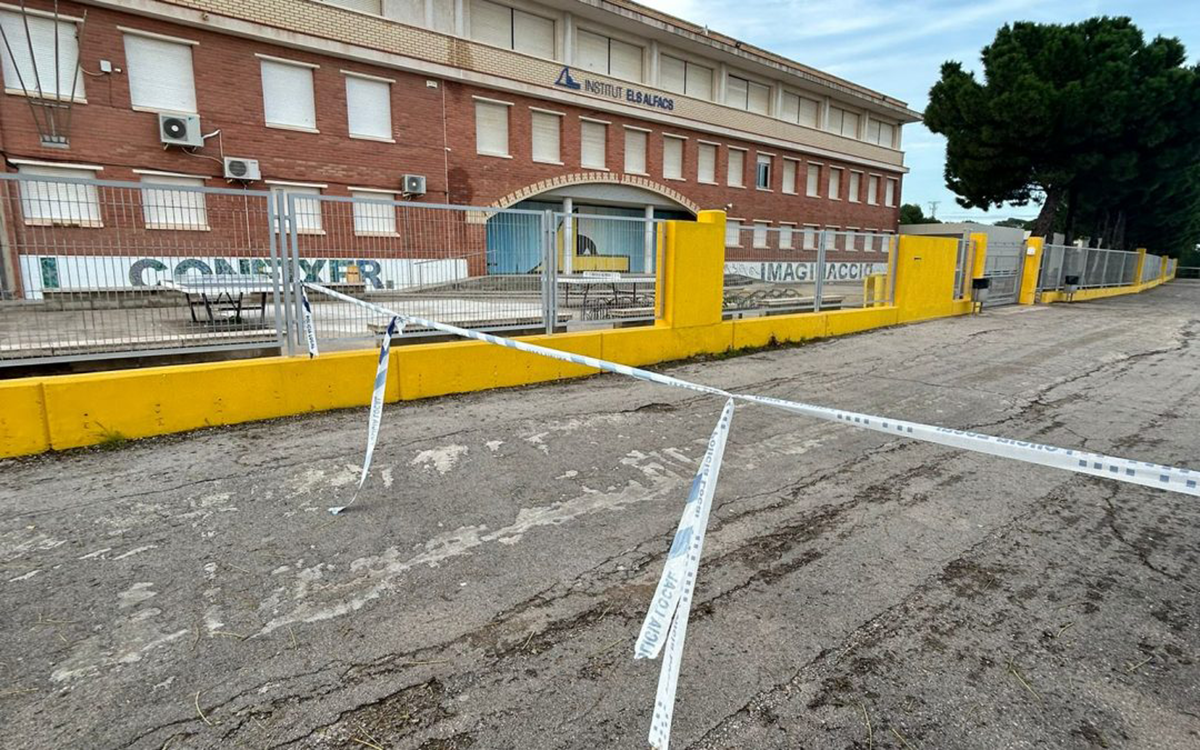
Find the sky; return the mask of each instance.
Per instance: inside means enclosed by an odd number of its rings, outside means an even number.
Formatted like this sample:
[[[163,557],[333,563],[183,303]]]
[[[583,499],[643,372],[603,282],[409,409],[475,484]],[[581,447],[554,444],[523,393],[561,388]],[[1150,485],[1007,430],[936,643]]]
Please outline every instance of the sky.
[[[1130,16],[1148,37],[1172,35],[1184,41],[1191,64],[1200,59],[1200,0],[979,0],[975,2],[947,0],[671,0],[637,0],[643,4],[689,20],[904,101],[914,110],[922,111],[944,60],[957,60],[979,75],[979,50],[993,40],[997,27],[1011,21],[1072,22],[1098,15]],[[910,172],[903,185],[903,202],[920,204],[927,215],[930,202],[937,202],[936,217],[950,221],[974,220],[993,221],[1008,217],[1034,218],[1038,206],[1005,207],[988,212],[960,207],[943,182],[945,140],[918,123],[903,127],[903,147]]]

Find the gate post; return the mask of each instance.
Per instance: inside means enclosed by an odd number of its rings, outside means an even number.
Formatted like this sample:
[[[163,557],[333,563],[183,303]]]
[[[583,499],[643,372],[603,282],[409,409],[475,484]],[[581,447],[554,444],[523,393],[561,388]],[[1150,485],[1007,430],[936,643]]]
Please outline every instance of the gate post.
[[[1044,238],[1036,237],[1031,237],[1027,240],[1018,303],[1022,305],[1033,305],[1035,301],[1039,276],[1044,250]]]
[[[543,288],[542,292],[544,325],[545,333],[550,334],[554,333],[557,322],[557,268],[558,264],[555,219],[553,210],[548,209],[543,211],[541,218],[542,226],[542,276]]]
[[[971,276],[972,279],[977,279],[985,277],[986,259],[988,244],[988,235],[985,233],[970,233],[969,238],[973,245],[974,249],[974,255]],[[971,295],[972,302],[974,300],[974,291]]]

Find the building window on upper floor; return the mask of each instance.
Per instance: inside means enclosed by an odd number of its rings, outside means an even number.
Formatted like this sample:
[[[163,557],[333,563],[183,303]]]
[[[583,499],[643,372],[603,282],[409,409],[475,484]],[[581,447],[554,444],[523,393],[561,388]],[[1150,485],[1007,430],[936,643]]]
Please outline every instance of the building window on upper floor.
[[[766,85],[730,74],[727,76],[726,87],[725,104],[737,108],[765,115],[769,114],[770,104],[770,87]]]
[[[728,148],[727,171],[727,185],[731,187],[744,187],[745,157],[745,149]]]
[[[772,165],[773,157],[767,154],[758,154],[756,158],[756,178],[755,180],[756,188],[762,190],[770,190],[772,179]]]
[[[509,157],[509,114],[510,104],[503,102],[476,98],[475,103],[476,118],[475,125],[477,154],[501,157]]]
[[[703,142],[698,144],[697,159],[697,181],[706,184],[716,184],[716,166],[718,151],[718,145]]]
[[[598,73],[641,83],[643,77],[644,51],[642,47],[603,35],[582,29],[576,29],[575,63],[578,67]]]
[[[206,231],[210,229],[207,218],[206,195],[200,190],[184,190],[179,188],[204,188],[205,178],[181,175],[143,173],[141,179],[143,216],[146,228],[183,231]]]
[[[829,121],[826,125],[826,130],[836,133],[849,138],[858,138],[860,117],[858,114],[835,106],[829,106]]]
[[[607,124],[598,121],[585,120],[581,122],[581,166],[585,168],[603,170],[607,170],[606,155]]]
[[[531,116],[532,159],[536,162],[561,165],[561,126],[563,114],[540,110],[532,110]]]
[[[840,200],[841,190],[842,168],[831,168],[829,171],[828,197],[833,200]]]
[[[887,179],[885,187],[885,205],[889,207],[895,207],[897,198],[898,186],[898,180],[894,179]]]
[[[861,182],[862,172],[851,171],[849,175],[848,188],[848,201],[857,203],[861,201]]]
[[[344,71],[345,79],[348,122],[349,137],[393,142],[391,96],[391,80]]]
[[[647,174],[647,154],[648,132],[642,129],[631,128],[627,126],[625,130],[624,171],[630,174],[643,175]]]
[[[784,194],[796,194],[798,161],[791,159],[785,157],[783,160],[782,179],[781,189]]]
[[[895,125],[877,120],[872,119],[868,122],[867,133],[867,141],[884,147],[893,148],[896,129]]]
[[[726,219],[725,245],[728,247],[739,247],[741,244],[741,221],[738,219]]]
[[[325,185],[303,183],[287,183],[267,180],[271,193],[278,195],[284,206],[288,206],[288,196],[294,196],[291,207],[296,233],[302,235],[324,235],[322,216],[322,203],[319,198]]]
[[[21,207],[24,224],[35,226],[65,226],[98,227],[102,226],[99,198],[96,186],[58,181],[52,178],[83,179],[95,179],[100,167],[68,166],[32,164],[18,164],[18,174],[46,178],[20,182]]]
[[[84,77],[79,65],[77,21],[52,18],[9,11],[0,11],[0,26],[9,45],[1,53],[5,92],[43,98],[85,100]]]
[[[879,201],[879,187],[880,177],[876,175],[868,175],[867,192],[867,203],[871,205],[878,205]]]
[[[788,223],[781,223],[779,234],[779,249],[794,249],[794,241],[795,225]]]
[[[395,197],[394,191],[350,188],[350,194],[353,200],[352,205],[354,232],[356,236],[398,236]]]
[[[769,247],[768,236],[769,226],[769,222],[761,221],[755,221],[753,228],[753,247],[757,249],[763,249]]]
[[[318,0],[318,2],[322,2],[376,15],[382,15],[382,0]],[[423,10],[424,4],[423,0],[417,0],[422,9],[422,19],[424,15]]]
[[[663,89],[687,96],[707,100],[712,100],[713,80],[713,69],[666,54],[661,54],[659,65],[659,84]]]
[[[786,91],[783,93],[781,119],[814,128],[818,126],[820,103],[815,100]]]
[[[267,126],[281,127],[316,132],[315,104],[313,86],[313,70],[318,66],[310,64],[260,56],[265,121]]]
[[[470,33],[473,40],[543,58],[555,59],[555,21],[547,18],[486,0],[470,0]]]
[[[807,170],[806,196],[811,197],[820,197],[819,188],[819,181],[820,169],[819,165],[813,164],[809,164]]]
[[[663,164],[662,173],[664,179],[677,180],[683,180],[683,157],[685,138],[667,135],[663,137]]]
[[[126,31],[124,35],[124,46],[132,106],[137,109],[186,113],[197,113],[197,106],[194,80],[192,46],[196,43],[181,40],[176,41],[156,36],[146,36]]]

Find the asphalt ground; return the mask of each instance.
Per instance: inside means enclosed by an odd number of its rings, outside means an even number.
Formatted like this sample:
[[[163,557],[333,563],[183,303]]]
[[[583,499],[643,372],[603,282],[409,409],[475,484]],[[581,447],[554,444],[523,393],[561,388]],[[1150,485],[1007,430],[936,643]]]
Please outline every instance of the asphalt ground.
[[[324,510],[349,499],[362,455],[367,412],[356,409],[0,463],[0,748],[644,748],[660,664],[632,659],[633,644],[699,458],[722,405],[718,399],[606,375],[575,381],[387,406],[372,476],[353,511],[334,519]],[[909,441],[748,405],[735,413],[687,636],[673,735],[674,748],[1192,748],[1200,746],[1200,506],[1194,498]],[[732,389],[1200,469],[1200,284],[1180,281],[1140,295],[1068,306],[996,308],[972,318],[943,320],[666,368],[672,375]]]

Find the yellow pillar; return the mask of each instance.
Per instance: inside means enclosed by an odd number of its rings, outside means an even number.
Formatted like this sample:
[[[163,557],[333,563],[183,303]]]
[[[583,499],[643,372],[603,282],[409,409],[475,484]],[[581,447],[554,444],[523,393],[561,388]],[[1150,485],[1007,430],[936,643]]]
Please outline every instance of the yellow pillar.
[[[1033,305],[1036,298],[1036,290],[1044,249],[1044,238],[1032,237],[1027,240],[1022,273],[1020,296],[1018,302],[1023,305]]]
[[[968,236],[974,246],[974,257],[971,275],[972,279],[982,278],[984,276],[988,241],[988,237],[986,233],[973,233]]]
[[[1142,282],[1142,276],[1146,259],[1147,252],[1147,248],[1137,248],[1136,251],[1138,254],[1133,282],[1134,285],[1140,285]]]
[[[656,284],[657,299],[661,300],[662,314],[657,326],[675,328],[720,324],[722,317],[724,274],[724,241],[726,218],[724,211],[700,211],[695,222],[672,221],[667,224],[659,260],[660,267]]]

